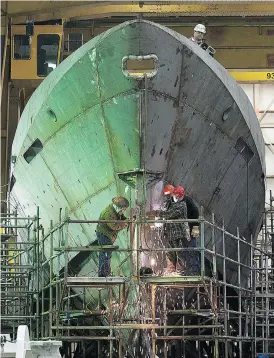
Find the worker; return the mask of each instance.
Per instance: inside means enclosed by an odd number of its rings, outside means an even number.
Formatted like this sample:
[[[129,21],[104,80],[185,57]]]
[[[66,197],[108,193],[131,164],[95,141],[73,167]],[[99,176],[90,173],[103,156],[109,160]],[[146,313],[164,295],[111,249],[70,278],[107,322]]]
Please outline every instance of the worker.
[[[189,252],[188,261],[188,266],[186,272],[192,275],[199,275],[200,273],[200,252],[197,250],[193,250]],[[197,248],[198,244],[198,240],[200,235],[199,224],[199,222],[190,222],[188,223],[190,232],[191,239],[188,246],[190,248]],[[185,195],[183,200],[185,201],[187,208],[188,219],[198,219],[199,217],[199,211],[193,200],[190,196]]]
[[[187,247],[190,239],[189,227],[187,222],[175,222],[173,223],[166,223],[164,232],[170,247],[173,248]],[[187,209],[186,204],[183,200],[184,194],[184,190],[180,185],[172,189],[170,186],[171,192],[172,200],[167,210],[160,213],[163,218],[167,220],[187,219]],[[175,251],[167,252],[167,272],[169,275],[174,274],[183,274],[183,267],[186,260],[186,251],[179,250]],[[166,190],[164,191],[165,195],[168,195]]]
[[[184,195],[182,200],[185,201],[187,208],[187,218],[190,219],[198,219],[199,217],[199,211],[193,200],[190,196]],[[164,188],[163,192],[164,196],[164,202],[163,207],[166,211],[168,209],[172,202],[173,201],[172,196],[174,192],[175,187],[171,184],[167,184]],[[196,226],[199,226],[199,223],[191,222],[189,223],[190,235],[194,226],[197,233],[197,229]]]
[[[200,270],[200,252],[197,250],[193,250],[189,252],[187,259],[188,264],[186,268],[186,272],[190,274],[199,274]],[[200,235],[199,228],[199,222],[188,222],[190,237],[187,247],[192,248],[196,248],[198,239]],[[187,219],[199,219],[199,211],[192,198],[184,194],[182,200],[186,203],[187,211]],[[165,203],[164,206],[167,211],[174,200],[174,191],[181,190],[179,186],[175,187],[171,184],[167,184],[164,188]]]
[[[203,49],[213,57],[216,51],[213,47],[210,46],[205,42],[204,37],[206,33],[206,27],[202,24],[197,24],[194,29],[194,32],[193,37],[190,38],[190,39]]]
[[[184,195],[183,201],[184,200],[185,202],[187,207],[188,219],[198,219],[199,217],[199,211],[193,200],[190,196]],[[195,228],[196,232],[197,230],[197,225],[199,228],[199,222],[189,222],[190,235],[191,234],[192,236],[192,232],[195,226]]]
[[[112,199],[112,203],[103,210],[100,215],[99,220],[104,220],[115,221],[121,220],[121,222],[98,223],[96,230],[96,234],[98,241],[98,245],[113,245],[116,239],[119,232],[129,225],[123,221],[127,219],[123,214],[125,210],[129,207],[129,203],[127,199],[123,197],[119,196]],[[99,270],[98,277],[106,277],[110,275],[110,269],[111,251],[107,250],[102,250],[99,254]]]
[[[170,184],[165,185],[165,186],[163,190],[164,199],[163,204],[162,206],[163,210],[167,210],[169,207],[172,201],[172,194],[174,190],[174,186]]]
[[[164,188],[163,192],[165,196],[168,195],[172,195],[172,194],[174,190],[174,186],[170,184],[167,184]]]

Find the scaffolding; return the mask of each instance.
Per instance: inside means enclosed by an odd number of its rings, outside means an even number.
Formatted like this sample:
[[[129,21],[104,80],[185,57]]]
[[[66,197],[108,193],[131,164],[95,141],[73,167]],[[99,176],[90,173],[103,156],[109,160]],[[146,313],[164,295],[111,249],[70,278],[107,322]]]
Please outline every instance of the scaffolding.
[[[101,220],[73,220],[69,218],[62,220],[60,215],[59,224],[55,227],[51,226],[50,232],[41,239],[42,257],[45,257],[45,247],[51,247],[47,257],[42,263],[42,309],[41,316],[42,322],[41,339],[57,339],[65,342],[65,356],[70,357],[72,353],[81,351],[84,357],[87,349],[92,347],[95,357],[145,357],[145,353],[154,358],[158,356],[169,357],[192,357],[194,353],[198,357],[256,357],[260,354],[267,353],[269,357],[274,355],[273,345],[274,341],[272,328],[274,316],[273,297],[273,268],[269,262],[273,259],[270,242],[271,232],[267,229],[267,233],[257,245],[253,245],[252,240],[241,237],[238,230],[235,234],[228,233],[224,223],[217,223],[213,214],[210,221],[201,216],[198,221],[200,226],[200,239],[198,247],[181,249],[190,255],[194,251],[199,256],[200,272],[194,275],[174,276],[165,276],[162,263],[152,274],[141,274],[141,255],[155,257],[161,261],[167,252],[179,250],[172,248],[155,246],[148,248],[140,238],[135,247],[127,247],[91,245],[74,247],[70,244],[70,227],[74,225],[87,225],[99,223]],[[98,277],[96,272],[73,271],[72,263],[80,252],[85,256],[81,263],[88,258],[97,265],[96,257],[103,250],[112,250],[116,255],[123,254],[136,263],[128,275],[115,275],[108,277]],[[139,226],[140,237],[146,235],[149,242],[153,242],[151,235],[155,235],[156,227],[173,221],[152,220],[140,218],[134,221],[128,220],[129,225]],[[44,300],[49,294],[49,304],[46,310]],[[87,302],[93,296],[93,308]],[[265,215],[273,215],[273,207]],[[129,292],[135,292],[135,297],[130,296]],[[243,261],[243,252],[248,253]],[[205,243],[206,236],[211,238]],[[93,345],[86,343],[94,340]],[[234,270],[234,275],[227,276]],[[49,271],[49,279],[45,279]]]
[[[208,357],[217,358],[243,357],[254,358],[266,353],[268,357],[274,356],[274,337],[273,226],[273,198],[271,194],[270,204],[265,213],[265,223],[262,236],[254,246],[252,239],[241,237],[239,231],[233,234],[227,231],[224,222],[218,222],[213,214],[210,220],[201,215],[199,219],[200,237],[197,247],[171,248],[155,238],[162,230],[163,225],[175,221],[150,219],[142,216],[129,220],[128,242],[127,246],[89,244],[73,247],[71,239],[75,225],[88,226],[96,224],[102,220],[74,220],[65,215],[65,220],[60,209],[59,222],[55,227],[51,221],[49,233],[45,233],[39,224],[39,209],[35,218],[19,218],[15,215],[8,215],[1,224],[6,231],[2,238],[1,249],[2,256],[1,291],[2,326],[10,327],[14,333],[19,321],[29,325],[33,339],[55,339],[64,341],[63,353],[65,357],[110,357],[114,358],[135,357]],[[167,276],[164,269],[166,252],[186,251],[190,258],[193,253],[198,257],[200,271],[179,276]],[[98,253],[108,250],[121,257],[120,264],[109,277],[97,277]],[[142,269],[148,256],[154,272],[148,274]],[[18,230],[25,232],[24,243],[17,240]],[[139,233],[133,246],[133,231]],[[92,264],[93,270],[85,270]],[[122,270],[123,265],[128,265],[126,270]],[[154,243],[148,247],[147,242]],[[192,220],[178,220],[183,222]]]
[[[1,214],[1,274],[1,331],[6,332],[11,334],[12,339],[16,339],[16,333],[19,324],[24,324],[29,326],[32,340],[39,337],[39,298],[38,294],[39,288],[39,271],[40,267],[39,256],[39,210],[35,217],[19,217],[16,211],[12,213],[7,213]],[[21,236],[18,235],[18,230],[20,230]]]
[[[274,278],[274,198],[270,189],[270,195],[264,215],[264,225],[262,233],[258,240],[257,245],[262,251],[257,250],[254,254],[254,260],[255,282],[256,291],[254,296],[255,322],[254,326],[255,332],[255,349],[258,356],[263,353],[267,354],[270,357],[274,357]]]

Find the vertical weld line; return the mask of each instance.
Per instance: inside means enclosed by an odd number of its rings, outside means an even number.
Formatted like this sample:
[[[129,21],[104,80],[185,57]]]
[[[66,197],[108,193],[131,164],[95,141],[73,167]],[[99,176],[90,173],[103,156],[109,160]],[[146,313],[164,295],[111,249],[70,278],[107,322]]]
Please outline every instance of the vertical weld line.
[[[145,76],[145,91],[144,96],[145,94],[144,101],[144,116],[143,135],[143,142],[144,146],[143,153],[144,153],[143,158],[143,168],[144,172],[143,179],[143,196],[142,201],[145,202],[146,202],[146,196],[147,198],[146,191],[146,175],[147,177],[146,168],[147,148],[147,133],[148,113],[148,90],[147,85],[148,87],[148,81],[146,73]]]
[[[181,66],[179,76],[179,80],[177,100],[177,110],[176,117],[175,121],[171,130],[171,137],[168,151],[168,155],[166,167],[165,176],[167,177],[168,174],[170,170],[172,164],[172,160],[171,160],[176,149],[175,147],[176,137],[176,133],[178,129],[179,123],[180,113],[179,115],[180,102],[182,83],[182,75],[184,62],[183,49],[182,47],[181,49]]]
[[[147,80],[147,76],[145,73],[144,77],[145,81],[145,90],[144,95],[145,93],[144,100],[144,114],[143,133],[143,142],[144,148],[143,165],[144,173],[146,173],[146,162],[147,136],[147,131],[148,113],[148,97]]]
[[[114,174],[113,172],[113,174],[116,185],[116,190],[118,193],[118,183],[117,178],[115,165],[113,151],[111,144],[110,135],[110,133],[105,116],[105,114],[102,101],[102,97],[101,84],[99,72],[98,67],[97,55],[97,51],[96,50],[95,64],[96,66],[97,82],[99,93],[100,100],[100,104],[102,116],[103,123],[107,141],[108,146],[110,154],[111,154],[111,160]]]
[[[139,92],[140,93],[139,102],[139,142],[140,150],[139,157],[140,155],[139,162],[139,168],[142,169],[142,167],[144,159],[144,150],[143,145],[142,130],[143,122],[142,118],[143,104],[143,93],[141,89]],[[138,56],[141,52],[141,27],[142,25],[140,19],[138,21],[139,25],[138,30],[138,39],[139,51]]]
[[[99,92],[100,104],[102,116],[103,123],[107,141],[108,146],[111,157],[111,159],[113,170],[113,175],[115,182],[116,186],[116,190],[117,194],[119,192],[118,181],[118,177],[116,173],[115,163],[114,158],[113,151],[110,138],[110,133],[105,116],[105,114],[102,101],[102,97],[101,84],[98,66],[97,55],[97,50],[96,52],[95,63],[96,67],[97,83]],[[113,343],[112,340],[110,343],[114,344]],[[115,297],[116,299],[116,294]]]
[[[144,156],[143,154],[144,150],[143,149],[142,132],[142,102],[143,96],[142,92],[140,92],[139,101],[138,100],[139,104],[139,152],[140,150],[139,157],[139,169],[143,168],[142,167],[143,157]]]

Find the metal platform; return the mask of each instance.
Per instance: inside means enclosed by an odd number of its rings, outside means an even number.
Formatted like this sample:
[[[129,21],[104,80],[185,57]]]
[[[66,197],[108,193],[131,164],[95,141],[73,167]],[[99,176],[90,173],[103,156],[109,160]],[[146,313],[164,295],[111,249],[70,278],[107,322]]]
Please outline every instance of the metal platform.
[[[71,287],[75,286],[88,287],[93,287],[112,286],[124,284],[124,283],[129,281],[129,278],[123,277],[68,277],[67,280],[67,286]]]
[[[106,250],[113,250],[111,251],[118,250],[119,248],[119,246],[109,245],[87,245],[89,246],[73,247],[65,247],[67,248],[62,247],[58,247],[54,248],[54,251],[65,252],[87,252],[99,251]]]
[[[141,279],[143,282],[159,285],[170,285],[170,286],[178,284],[194,284],[201,283],[201,285],[204,281],[204,277],[200,276],[142,276]]]
[[[184,310],[172,310],[168,311],[168,314],[171,315],[188,315],[194,316],[192,315],[206,317],[214,316],[214,311],[213,313],[212,309],[199,309],[201,310],[195,309],[186,309]]]

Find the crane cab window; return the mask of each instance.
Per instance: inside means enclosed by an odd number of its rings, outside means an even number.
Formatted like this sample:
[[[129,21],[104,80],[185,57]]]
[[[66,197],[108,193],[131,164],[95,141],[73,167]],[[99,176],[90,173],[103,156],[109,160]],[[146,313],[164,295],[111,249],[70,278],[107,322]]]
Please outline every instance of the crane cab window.
[[[31,58],[30,53],[31,53],[30,42],[30,36],[26,35],[14,35],[14,45],[13,58],[16,60],[28,60]]]
[[[57,65],[58,53],[59,43],[60,39],[59,35],[53,34],[41,34],[37,36],[37,75],[43,77],[47,76],[49,73],[55,69]]]

